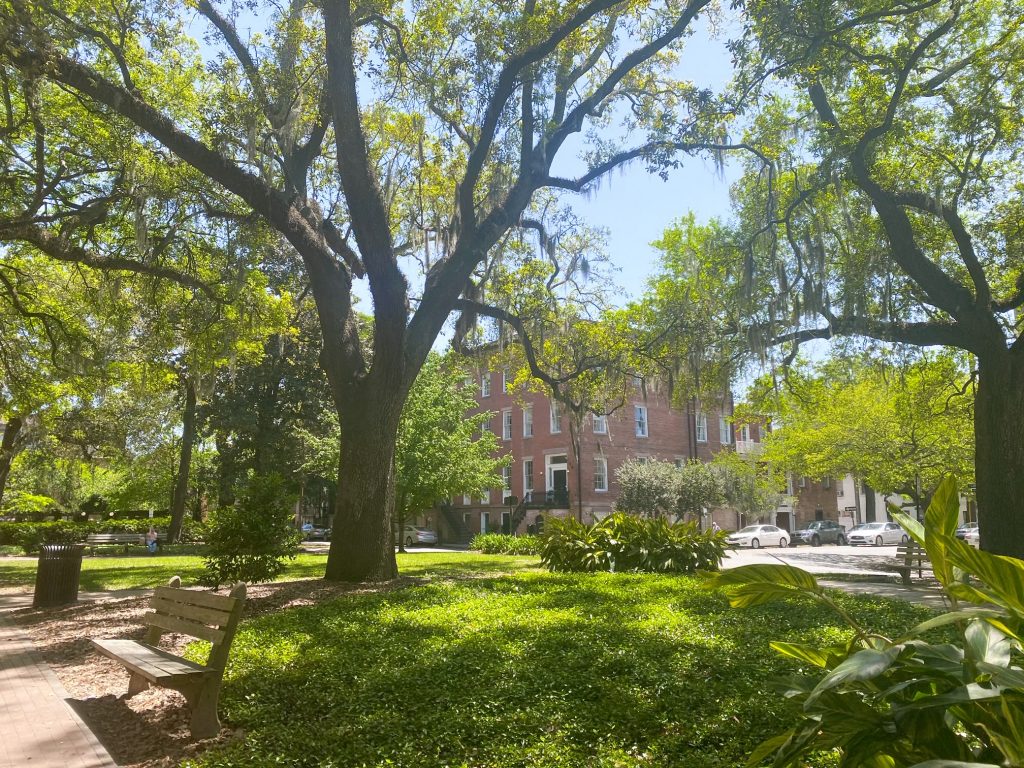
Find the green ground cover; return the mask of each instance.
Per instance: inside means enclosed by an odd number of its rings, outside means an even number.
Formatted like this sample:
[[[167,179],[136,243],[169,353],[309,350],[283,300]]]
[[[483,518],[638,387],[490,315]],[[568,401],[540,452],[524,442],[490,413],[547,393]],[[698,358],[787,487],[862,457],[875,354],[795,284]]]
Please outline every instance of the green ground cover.
[[[203,574],[202,558],[198,556],[151,556],[143,554],[135,556],[100,556],[83,558],[80,586],[82,591],[100,591],[149,588],[165,584],[173,575],[180,575],[185,585],[199,584]],[[428,574],[437,576],[505,573],[512,570],[539,567],[537,557],[487,557],[466,553],[420,553],[414,551],[397,556],[402,575],[416,577]],[[14,588],[31,589],[35,581],[37,562],[36,558],[0,558],[0,588]],[[284,581],[296,579],[322,577],[326,561],[326,554],[302,553],[288,565],[278,580]]]
[[[317,606],[291,609],[244,623],[235,640],[221,708],[227,722],[244,730],[245,739],[203,755],[190,765],[205,768],[236,766],[402,766],[406,768],[469,767],[611,767],[668,766],[692,768],[739,766],[757,743],[793,722],[786,703],[771,690],[770,679],[795,669],[768,648],[769,639],[830,643],[845,635],[830,613],[807,604],[773,605],[744,611],[729,609],[723,595],[706,591],[700,577],[617,574],[549,574],[512,561],[519,573],[487,576],[494,558],[459,554],[475,578],[461,578],[452,560],[423,568],[427,583],[395,591],[349,595]],[[882,631],[898,632],[928,612],[902,602],[861,599],[843,595],[838,599],[858,618]]]

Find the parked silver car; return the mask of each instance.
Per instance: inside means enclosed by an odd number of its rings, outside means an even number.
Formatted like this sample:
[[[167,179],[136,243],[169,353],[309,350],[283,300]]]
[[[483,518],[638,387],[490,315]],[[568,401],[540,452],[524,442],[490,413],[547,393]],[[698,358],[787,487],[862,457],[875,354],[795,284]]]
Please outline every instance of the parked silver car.
[[[859,525],[855,527],[848,533],[847,538],[850,545],[873,545],[877,546],[897,544],[910,539],[897,522],[874,522]]]

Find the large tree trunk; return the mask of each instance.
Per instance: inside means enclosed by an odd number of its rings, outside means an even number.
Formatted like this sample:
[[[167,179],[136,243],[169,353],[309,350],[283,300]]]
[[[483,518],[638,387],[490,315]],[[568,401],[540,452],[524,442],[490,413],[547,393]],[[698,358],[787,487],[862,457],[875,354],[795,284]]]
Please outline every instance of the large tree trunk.
[[[186,381],[185,404],[182,415],[183,423],[183,429],[178,471],[175,484],[170,513],[171,517],[170,527],[168,533],[168,541],[173,544],[179,541],[183,524],[190,474],[191,459],[196,433],[196,394],[194,382],[190,379]]]
[[[331,542],[325,576],[328,580],[352,582],[385,581],[398,577],[392,529],[395,502],[394,455],[399,419],[406,395],[403,387],[365,386],[348,390],[344,398],[336,397],[341,425],[340,463]]]
[[[0,446],[0,502],[2,502],[13,459],[17,454],[19,446],[19,436],[25,421],[20,417],[12,417],[6,423]]]
[[[975,405],[976,479],[981,549],[998,554],[1024,558],[1024,354],[1001,350],[978,358],[979,370],[977,395]]]

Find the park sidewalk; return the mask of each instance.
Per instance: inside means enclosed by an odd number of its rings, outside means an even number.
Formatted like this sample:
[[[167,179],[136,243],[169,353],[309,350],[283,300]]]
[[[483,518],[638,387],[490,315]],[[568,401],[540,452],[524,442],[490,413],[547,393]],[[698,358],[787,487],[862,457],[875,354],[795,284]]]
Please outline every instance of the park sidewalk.
[[[57,678],[35,650],[31,638],[2,615],[4,611],[31,606],[32,595],[0,596],[0,721],[3,725],[3,736],[0,740],[0,768],[116,768],[116,763],[68,703],[69,696]]]

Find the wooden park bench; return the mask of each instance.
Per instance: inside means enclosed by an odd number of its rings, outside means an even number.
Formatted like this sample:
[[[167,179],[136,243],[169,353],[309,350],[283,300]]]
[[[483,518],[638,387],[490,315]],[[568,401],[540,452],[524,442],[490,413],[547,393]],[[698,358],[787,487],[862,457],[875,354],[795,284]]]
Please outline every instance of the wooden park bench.
[[[108,545],[145,545],[145,538],[144,534],[134,533],[93,533],[88,535],[85,542],[86,546],[90,548],[93,555],[97,546]]]
[[[179,691],[185,696],[191,711],[190,731],[194,739],[210,738],[221,730],[217,710],[220,687],[230,648],[244,605],[246,589],[244,584],[238,583],[227,596],[181,589],[179,577],[174,577],[168,586],[156,588],[151,604],[152,611],[144,615],[143,621],[148,627],[143,642],[126,639],[91,639],[100,652],[125,666],[130,673],[127,697],[143,692],[150,684]],[[156,647],[165,632],[185,635],[209,641],[212,645],[206,664],[198,664]]]
[[[892,565],[892,569],[900,573],[903,584],[909,586],[911,582],[911,572],[917,569],[918,579],[922,577],[923,570],[930,569],[931,565],[928,553],[914,541],[911,540],[897,545],[896,563]]]

